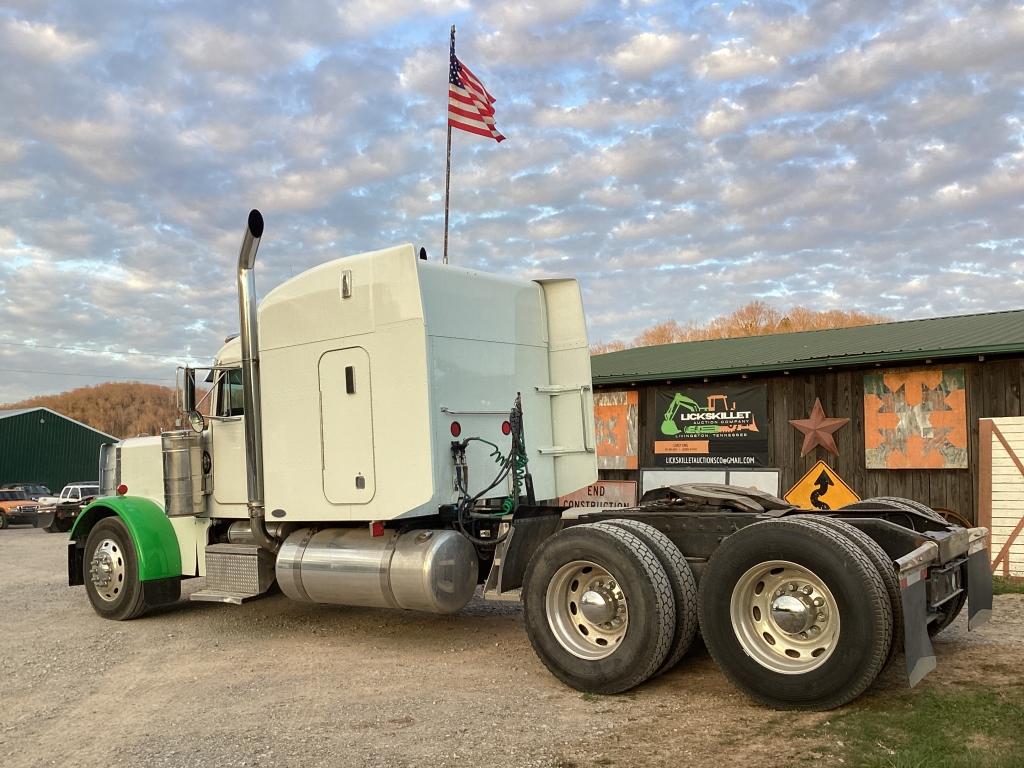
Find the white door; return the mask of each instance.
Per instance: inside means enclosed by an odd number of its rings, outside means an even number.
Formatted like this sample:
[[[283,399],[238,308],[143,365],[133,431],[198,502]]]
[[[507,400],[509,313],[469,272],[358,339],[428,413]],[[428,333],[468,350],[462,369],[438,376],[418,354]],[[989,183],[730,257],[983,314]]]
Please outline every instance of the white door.
[[[218,378],[215,395],[215,418],[210,418],[209,427],[213,458],[213,495],[215,503],[221,505],[246,504],[248,500],[246,473],[242,377],[241,368],[227,370]]]
[[[320,400],[322,436],[322,462],[324,495],[332,504],[365,504],[374,497],[374,459],[369,356],[364,348],[354,347],[330,352],[322,355],[319,366]]]

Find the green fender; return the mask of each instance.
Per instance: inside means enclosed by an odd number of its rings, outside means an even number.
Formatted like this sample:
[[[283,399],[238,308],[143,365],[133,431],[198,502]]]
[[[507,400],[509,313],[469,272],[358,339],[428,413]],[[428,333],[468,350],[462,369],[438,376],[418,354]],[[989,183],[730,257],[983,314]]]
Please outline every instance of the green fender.
[[[82,546],[94,526],[102,519],[115,515],[121,519],[128,529],[136,550],[140,581],[148,581],[173,577],[180,577],[182,572],[179,545],[172,526],[161,507],[147,498],[131,496],[101,497],[88,504],[77,517],[70,533],[70,539],[81,542]]]

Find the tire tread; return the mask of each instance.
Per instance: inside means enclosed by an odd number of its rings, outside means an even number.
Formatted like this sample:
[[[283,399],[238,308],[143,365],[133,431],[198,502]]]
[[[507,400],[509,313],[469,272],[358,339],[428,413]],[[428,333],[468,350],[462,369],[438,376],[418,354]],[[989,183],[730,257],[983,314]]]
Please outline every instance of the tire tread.
[[[841,532],[858,546],[871,561],[881,576],[888,594],[893,617],[893,634],[889,652],[883,669],[889,666],[896,655],[903,645],[903,618],[902,597],[898,578],[892,561],[882,547],[868,535],[856,527],[840,519],[819,515],[800,515],[790,519],[802,519],[808,522],[831,528]]]
[[[608,525],[617,526],[637,535],[656,556],[666,572],[672,587],[676,613],[675,630],[668,656],[654,675],[660,675],[674,667],[688,651],[696,635],[698,627],[697,604],[697,584],[690,567],[683,554],[667,535],[653,526],[638,520],[620,518],[606,521]]]
[[[641,562],[656,593],[658,602],[657,608],[662,617],[660,624],[661,630],[655,639],[646,669],[630,687],[635,687],[655,674],[668,656],[673,639],[675,624],[675,601],[671,583],[668,576],[656,555],[638,536],[631,532],[607,523],[594,523],[587,526],[600,530],[617,539],[624,545],[629,548],[635,557]]]

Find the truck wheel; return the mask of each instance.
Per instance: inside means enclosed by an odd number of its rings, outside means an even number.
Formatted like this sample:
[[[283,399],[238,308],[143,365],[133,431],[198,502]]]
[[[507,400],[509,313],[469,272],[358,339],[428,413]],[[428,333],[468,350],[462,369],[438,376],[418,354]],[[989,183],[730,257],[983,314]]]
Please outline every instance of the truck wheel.
[[[138,578],[138,568],[136,552],[127,528],[117,516],[101,519],[88,534],[84,554],[84,580],[87,594],[94,610],[102,617],[114,620],[128,620],[142,615],[149,607],[145,601],[143,587]]]
[[[871,684],[887,660],[892,641],[892,607],[880,572],[852,540],[827,526],[793,518],[752,523],[726,538],[710,559],[699,584],[698,602],[702,633],[708,650],[730,680],[758,701],[780,709],[832,709],[853,700]]]
[[[60,521],[56,518],[56,514],[50,524],[44,527],[44,530],[49,533],[55,533],[62,532],[60,525]]]
[[[7,528],[9,524],[6,515],[2,512],[0,512],[0,530]]]
[[[668,656],[676,621],[672,587],[662,565],[640,538],[620,527],[601,523],[571,526],[546,540],[534,553],[524,575],[523,600],[526,629],[532,645],[540,660],[558,679],[579,691],[604,694],[618,693],[634,687],[653,675]]]
[[[820,515],[798,515],[797,518],[827,526],[840,532],[856,545],[870,560],[881,576],[889,598],[893,616],[893,638],[885,665],[886,668],[903,645],[903,616],[902,599],[899,582],[892,559],[876,541],[856,527],[839,519]]]
[[[957,525],[965,528],[969,528],[973,527],[973,523],[963,515],[955,511],[943,508],[935,508],[934,511],[938,514],[949,524]]]
[[[698,622],[696,602],[697,598],[697,585],[689,565],[682,553],[667,535],[647,523],[628,519],[607,520],[607,524],[622,528],[634,534],[652,551],[664,569],[672,587],[676,616],[675,628],[668,656],[654,675],[662,674],[676,665],[689,649],[697,632]]]
[[[966,589],[963,589],[960,594],[952,598],[939,609],[940,617],[928,625],[928,632],[929,636],[933,637],[948,627],[958,616],[967,602],[967,594]],[[961,584],[963,581],[963,568],[961,568]]]

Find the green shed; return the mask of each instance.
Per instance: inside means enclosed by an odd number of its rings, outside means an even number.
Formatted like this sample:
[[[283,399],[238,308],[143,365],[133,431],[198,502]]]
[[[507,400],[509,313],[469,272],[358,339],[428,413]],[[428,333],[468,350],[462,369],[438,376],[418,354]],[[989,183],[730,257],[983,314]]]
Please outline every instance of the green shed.
[[[117,442],[116,438],[44,407],[0,411],[0,483],[23,482],[41,483],[57,494],[67,483],[97,480],[99,447],[104,443]]]

